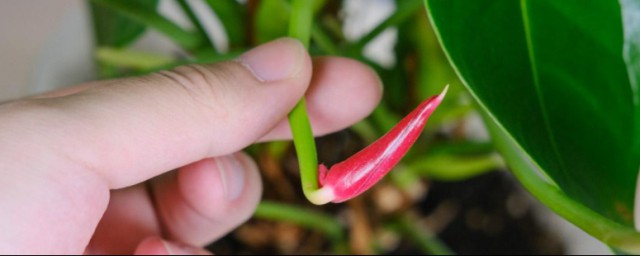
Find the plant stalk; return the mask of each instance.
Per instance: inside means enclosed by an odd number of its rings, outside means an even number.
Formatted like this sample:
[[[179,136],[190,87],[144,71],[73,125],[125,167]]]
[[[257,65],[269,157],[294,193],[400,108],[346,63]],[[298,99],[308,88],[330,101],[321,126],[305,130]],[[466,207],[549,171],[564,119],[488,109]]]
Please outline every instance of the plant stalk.
[[[312,130],[307,113],[305,99],[302,98],[289,115],[289,121],[295,147],[299,163],[302,186],[305,197],[314,204],[321,204],[314,195],[318,188],[318,165],[316,147]],[[299,40],[307,49],[309,46],[312,28],[313,6],[313,2],[306,0],[293,0],[289,26],[289,36]]]
[[[594,237],[609,245],[621,250],[627,253],[636,254],[640,253],[640,234],[632,228],[606,218],[580,203],[570,198],[559,188],[555,185],[548,182],[539,174],[533,169],[540,169],[537,165],[528,155],[524,155],[518,152],[523,152],[519,145],[496,123],[495,119],[491,118],[483,109],[483,118],[498,149],[507,159],[518,159],[521,161],[510,161],[509,164],[514,175],[523,185],[532,194],[559,215],[568,220]]]

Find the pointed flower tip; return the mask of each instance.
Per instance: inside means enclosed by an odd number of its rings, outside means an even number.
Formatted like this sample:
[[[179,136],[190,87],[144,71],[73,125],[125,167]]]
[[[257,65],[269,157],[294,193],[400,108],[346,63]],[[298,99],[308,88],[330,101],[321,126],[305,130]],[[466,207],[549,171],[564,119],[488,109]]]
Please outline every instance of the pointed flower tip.
[[[443,90],[440,95],[442,95],[442,97],[444,97],[448,91],[449,87],[449,84],[447,84]]]
[[[438,102],[442,101],[442,100],[446,95],[448,91],[449,87],[449,84],[447,84],[441,93],[438,95],[437,100]]]

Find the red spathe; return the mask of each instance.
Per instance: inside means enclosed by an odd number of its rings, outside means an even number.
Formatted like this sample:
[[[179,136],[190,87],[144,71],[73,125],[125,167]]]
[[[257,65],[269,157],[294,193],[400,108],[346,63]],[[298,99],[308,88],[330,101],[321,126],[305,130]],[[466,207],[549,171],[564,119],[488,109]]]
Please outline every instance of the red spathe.
[[[323,165],[319,165],[319,183],[322,188],[329,188],[333,190],[334,197],[332,202],[337,203],[348,200],[357,196],[373,186],[385,176],[401,159],[415,142],[420,135],[425,125],[428,118],[431,114],[441,102],[447,91],[448,86],[440,95],[434,96],[426,100],[404,118],[386,134],[359,152],[344,161],[334,165],[329,170]]]

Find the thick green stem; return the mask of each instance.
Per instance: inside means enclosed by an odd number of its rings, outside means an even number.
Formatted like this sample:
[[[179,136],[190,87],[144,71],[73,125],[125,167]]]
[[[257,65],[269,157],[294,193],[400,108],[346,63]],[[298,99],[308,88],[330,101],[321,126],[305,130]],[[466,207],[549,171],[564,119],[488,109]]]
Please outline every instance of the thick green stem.
[[[308,200],[315,204],[327,203],[323,201],[313,196],[318,189],[318,163],[315,143],[311,126],[308,117],[306,109],[306,104],[303,97],[289,115],[289,120],[300,168],[302,186],[304,193]],[[302,42],[305,47],[308,48],[312,29],[312,14],[313,2],[306,0],[293,0],[289,30],[289,36]]]
[[[289,36],[293,38],[297,39],[302,42],[305,47],[308,48],[310,40],[312,28],[313,14],[313,1],[303,0],[293,0],[291,7],[291,13],[289,25]]]
[[[505,131],[496,121],[483,111],[484,119],[496,146],[506,159],[510,159],[509,164],[514,175],[524,186],[530,192],[538,199],[558,214],[571,222],[596,238],[609,245],[629,253],[635,254],[640,253],[640,234],[632,228],[621,224],[606,218],[580,203],[573,200],[569,197],[555,185],[546,181],[542,174],[535,171],[540,169],[537,165],[520,147]]]
[[[289,121],[293,136],[294,143],[299,163],[302,186],[305,196],[313,203],[317,203],[313,196],[314,192],[318,191],[318,163],[315,143],[312,130],[308,118],[306,110],[306,104],[303,98],[292,111],[289,115]]]

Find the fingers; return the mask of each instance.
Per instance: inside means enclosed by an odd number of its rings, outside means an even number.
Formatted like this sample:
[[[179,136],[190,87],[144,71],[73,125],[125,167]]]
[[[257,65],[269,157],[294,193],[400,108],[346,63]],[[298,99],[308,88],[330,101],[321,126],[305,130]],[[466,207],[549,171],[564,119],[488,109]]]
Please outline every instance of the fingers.
[[[262,191],[262,185],[256,164],[245,153],[238,153],[232,155],[203,160],[180,169],[175,175],[167,175],[151,182],[157,209],[158,217],[164,228],[164,233],[169,239],[198,246],[203,246],[221,237],[251,217],[261,197]]]
[[[112,196],[107,210],[102,218],[86,251],[90,254],[130,254],[142,240],[150,236],[162,236],[176,242],[198,246],[203,246],[231,231],[251,216],[261,197],[262,186],[256,165],[244,152],[231,155],[203,160],[156,178],[149,182],[149,186],[142,184],[112,192]]]
[[[354,60],[338,57],[318,57],[313,60],[313,74],[311,83],[305,95],[307,102],[308,115],[312,124],[314,135],[319,136],[344,129],[369,115],[380,100],[382,95],[382,84],[376,73],[368,67]],[[291,134],[287,118],[284,118],[270,131],[259,140],[261,141],[291,139]],[[105,85],[103,80],[44,94],[36,97],[45,98],[65,96],[80,92],[96,86]]]
[[[141,242],[136,249],[134,254],[137,255],[211,255],[211,253],[203,249],[191,246],[176,242],[172,242],[162,239],[158,237],[149,237]]]
[[[151,236],[158,236],[162,234],[161,226],[158,221],[153,201],[151,199],[147,183],[143,183],[130,187],[112,191],[108,206],[97,227],[90,242],[85,251],[85,254],[100,255],[127,254],[131,254],[142,240]]]

